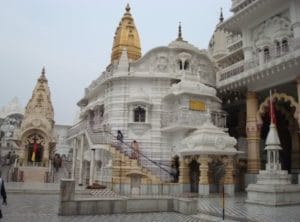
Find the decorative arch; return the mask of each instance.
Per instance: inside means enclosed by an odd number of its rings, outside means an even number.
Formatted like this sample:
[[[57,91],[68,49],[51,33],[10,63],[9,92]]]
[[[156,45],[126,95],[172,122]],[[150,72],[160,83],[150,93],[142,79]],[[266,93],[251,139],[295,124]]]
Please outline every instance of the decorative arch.
[[[295,111],[293,115],[296,120],[298,120],[298,118],[297,114],[299,111],[299,106],[295,99],[291,96],[288,95],[284,93],[276,93],[272,94],[273,99],[279,101],[281,100],[285,102],[290,102],[290,107],[294,107],[295,109]],[[264,102],[260,103],[262,104],[260,105],[256,115],[258,125],[261,125],[262,123],[262,115],[268,110],[270,98],[269,96],[265,98]]]
[[[42,162],[43,158],[43,152],[45,152],[45,148],[46,144],[45,138],[42,134],[42,133],[35,131],[33,131],[27,136],[24,142],[25,147],[27,151],[27,162]]]

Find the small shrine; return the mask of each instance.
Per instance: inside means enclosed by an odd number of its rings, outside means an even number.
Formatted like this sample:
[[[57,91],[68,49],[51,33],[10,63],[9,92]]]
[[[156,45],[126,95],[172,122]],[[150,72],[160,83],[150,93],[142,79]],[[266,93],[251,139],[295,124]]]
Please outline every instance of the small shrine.
[[[50,96],[50,91],[48,85],[48,81],[45,75],[45,69],[43,68],[42,72],[33,91],[33,94],[26,107],[24,116],[18,137],[18,142],[20,145],[18,152],[19,156],[18,169],[18,181],[25,182],[29,181],[34,182],[48,182],[51,168],[51,157],[55,146],[54,127],[54,114]]]
[[[236,150],[235,146],[236,144],[236,139],[230,136],[222,129],[212,124],[210,117],[209,111],[207,111],[207,120],[200,128],[193,132],[184,139],[182,143],[185,147],[180,152],[180,154],[185,163],[190,164],[191,161],[196,161],[199,165],[199,169],[200,173],[199,178],[199,185],[198,191],[200,195],[210,195],[209,172],[211,170],[211,163],[217,161],[222,163],[224,167],[224,188],[226,193],[230,195],[234,195],[234,180],[233,176],[234,166],[234,156],[241,152]],[[184,170],[181,170],[180,175],[179,182],[180,183],[184,182],[184,180],[188,176],[184,174]],[[181,163],[181,169],[184,167]]]
[[[265,170],[261,170],[257,176],[257,180],[256,184],[250,184],[247,188],[247,198],[246,202],[251,203],[267,205],[276,206],[289,205],[296,204],[300,204],[300,188],[299,184],[291,184],[291,175],[288,174],[288,171],[281,169],[281,164],[279,158],[279,152],[282,148],[281,147],[280,141],[275,123],[275,111],[274,113],[272,102],[270,102],[270,114],[271,120],[269,132],[266,140],[266,144],[265,149],[267,152],[267,161]],[[270,96],[270,101],[272,101],[272,97]]]

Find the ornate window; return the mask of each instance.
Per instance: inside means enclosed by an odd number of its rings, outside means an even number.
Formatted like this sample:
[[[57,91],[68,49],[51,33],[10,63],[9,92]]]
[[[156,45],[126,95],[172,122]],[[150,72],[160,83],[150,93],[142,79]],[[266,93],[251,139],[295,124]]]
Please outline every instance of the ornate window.
[[[279,41],[275,41],[276,51],[276,56],[280,56],[281,52],[281,45]]]
[[[186,61],[184,63],[184,70],[188,70],[189,68],[189,63],[190,62]]]
[[[189,68],[189,61],[185,60],[184,62],[181,60],[179,60],[178,63],[179,70],[188,70]]]
[[[287,39],[283,39],[282,42],[282,53],[284,53],[284,54],[288,52],[289,51],[288,40]]]
[[[179,70],[182,70],[183,69],[183,65],[181,60],[179,60],[178,63]]]
[[[270,51],[268,47],[266,47],[263,49],[264,61],[265,63],[269,62],[270,58]]]
[[[145,122],[146,120],[146,110],[140,106],[139,106],[135,108],[134,111],[134,122]]]

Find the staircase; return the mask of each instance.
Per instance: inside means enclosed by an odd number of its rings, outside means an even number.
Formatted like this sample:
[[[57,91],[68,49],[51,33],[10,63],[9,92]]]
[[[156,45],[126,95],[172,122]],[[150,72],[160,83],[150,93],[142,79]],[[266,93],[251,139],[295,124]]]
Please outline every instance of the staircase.
[[[129,141],[122,142],[117,139],[111,132],[105,131],[95,131],[88,127],[87,131],[91,141],[94,144],[109,144],[112,148],[112,153],[117,159],[121,159],[130,165],[127,167],[133,167],[147,175],[148,177],[161,182],[169,182],[173,179],[169,171],[168,166],[164,166],[156,161],[152,160],[141,152],[139,152],[139,162],[135,159],[131,159],[131,155],[133,150]],[[128,140],[131,141],[133,140]]]

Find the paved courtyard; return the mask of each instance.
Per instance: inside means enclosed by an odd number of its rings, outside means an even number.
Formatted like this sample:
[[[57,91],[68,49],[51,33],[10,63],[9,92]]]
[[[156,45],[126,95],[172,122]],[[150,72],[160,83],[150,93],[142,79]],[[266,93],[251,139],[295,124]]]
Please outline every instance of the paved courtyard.
[[[57,215],[58,209],[58,195],[27,194],[8,194],[8,206],[3,206],[2,208],[4,216],[2,222],[19,222],[23,221],[42,222],[195,222],[200,221],[198,217],[188,216],[176,213],[158,213],[136,214],[130,214],[124,215],[118,214],[114,215],[88,216],[66,216],[62,217]]]
[[[244,221],[267,222],[296,222],[300,221],[300,207],[299,205],[279,207],[273,207],[258,205],[250,204],[246,204],[245,201],[246,196],[244,194],[238,195],[234,198],[227,198],[225,202],[225,213],[227,218],[236,220],[237,221]],[[199,199],[198,206],[199,213],[213,215],[222,215],[222,210],[220,206],[220,197],[216,196],[215,197]]]
[[[75,216],[58,216],[58,200],[59,202],[58,190],[59,184],[35,184],[13,183],[6,183],[8,195],[8,206],[2,206],[4,217],[1,221],[6,222],[35,221],[33,222],[83,222],[87,221],[108,222],[159,222],[188,222],[221,221],[221,217],[222,213],[220,195],[214,195],[207,198],[201,198],[197,197],[198,201],[198,213],[195,215],[185,215],[173,212],[163,213],[148,213],[105,215]],[[226,217],[225,221],[276,222],[295,222],[300,221],[300,206],[274,207],[259,206],[251,204],[245,204],[245,195],[238,195],[233,198],[226,198],[225,204],[226,208]],[[98,191],[88,195],[86,191],[82,190],[79,196],[95,196],[104,198],[111,197],[116,197],[117,195],[110,191],[104,190]],[[181,196],[195,198],[194,195],[186,194]]]

